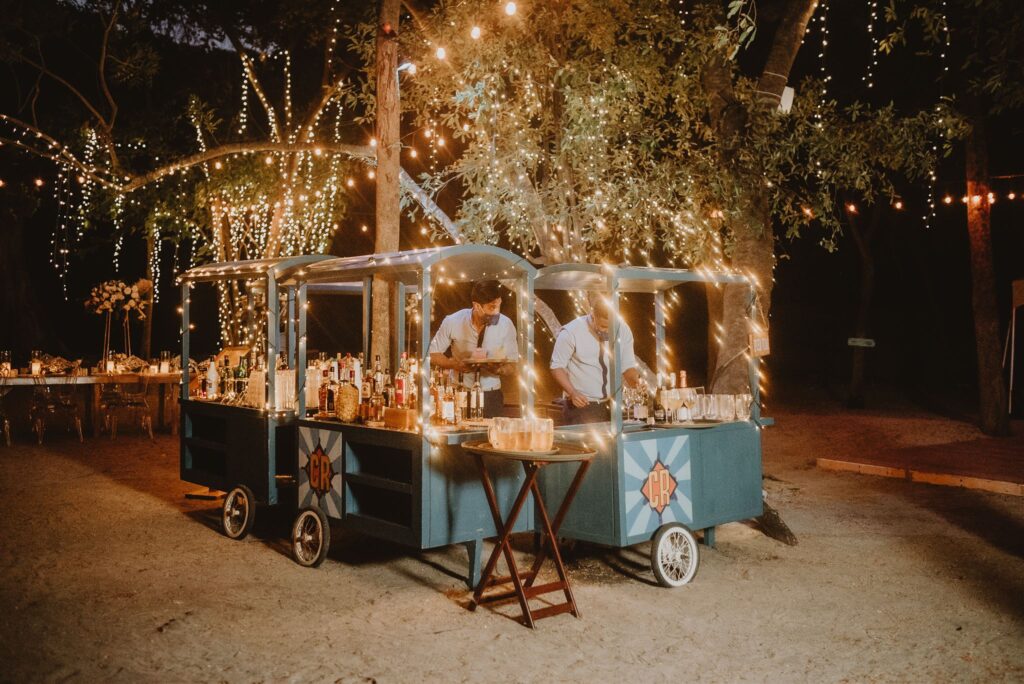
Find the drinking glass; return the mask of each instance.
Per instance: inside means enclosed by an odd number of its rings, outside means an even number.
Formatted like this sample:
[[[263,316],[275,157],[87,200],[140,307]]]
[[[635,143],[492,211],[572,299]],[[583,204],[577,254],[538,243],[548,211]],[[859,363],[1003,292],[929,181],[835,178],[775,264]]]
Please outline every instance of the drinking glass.
[[[714,395],[706,394],[700,396],[699,402],[700,404],[700,414],[703,419],[713,421],[718,420],[718,406]]]
[[[723,421],[734,421],[736,413],[736,406],[735,395],[727,394],[714,395],[717,399],[719,414],[719,419]]]
[[[748,393],[736,395],[736,419],[742,421],[749,420],[752,412],[752,403],[753,399],[752,395]]]
[[[666,418],[667,422],[673,422],[677,420],[678,409],[683,405],[683,392],[679,389],[663,389],[661,402],[665,409],[667,414]]]
[[[531,420],[532,428],[530,443],[530,451],[551,451],[553,444],[553,420],[549,418],[536,418]]]
[[[695,417],[694,412],[694,408],[697,404],[699,396],[695,388],[683,388],[679,390],[681,397],[682,408],[678,412],[678,418],[681,422],[692,421]]]
[[[171,355],[170,351],[160,351],[158,369],[160,373],[165,374],[170,373],[170,367]]]
[[[11,353],[9,350],[0,351],[0,376],[5,377],[10,376],[12,368],[11,361]]]

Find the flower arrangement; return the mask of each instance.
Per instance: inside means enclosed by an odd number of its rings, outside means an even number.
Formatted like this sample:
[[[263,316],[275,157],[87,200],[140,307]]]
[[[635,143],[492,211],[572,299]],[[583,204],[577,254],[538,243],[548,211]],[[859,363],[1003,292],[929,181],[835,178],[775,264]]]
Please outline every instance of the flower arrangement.
[[[141,279],[130,286],[121,280],[112,280],[106,281],[92,288],[90,296],[85,302],[86,308],[98,315],[121,312],[127,315],[134,312],[140,320],[145,318],[145,310],[149,302],[149,294],[152,289],[152,282],[147,279]]]
[[[104,365],[110,361],[111,318],[114,313],[123,313],[123,331],[125,352],[130,357],[131,351],[130,316],[133,311],[139,320],[146,318],[145,309],[149,306],[153,283],[144,277],[130,286],[121,280],[112,280],[106,281],[92,288],[89,298],[84,303],[87,309],[98,315],[106,315],[102,357]]]

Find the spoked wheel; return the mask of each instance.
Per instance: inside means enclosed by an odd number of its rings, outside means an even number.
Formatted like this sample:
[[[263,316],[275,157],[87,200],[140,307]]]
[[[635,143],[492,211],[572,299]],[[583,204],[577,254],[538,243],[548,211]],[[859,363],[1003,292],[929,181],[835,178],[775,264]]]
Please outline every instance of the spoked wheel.
[[[672,588],[681,586],[690,582],[697,572],[699,561],[699,553],[696,539],[690,530],[677,522],[660,526],[653,539],[651,550],[651,566],[657,580],[662,586]]]
[[[326,557],[330,543],[330,529],[326,516],[318,507],[311,506],[301,509],[293,524],[291,536],[293,558],[299,564],[305,567],[318,567]]]
[[[251,490],[246,485],[238,485],[229,492],[225,498],[222,511],[222,528],[226,536],[232,539],[239,540],[247,536],[253,527],[255,516],[255,499]]]

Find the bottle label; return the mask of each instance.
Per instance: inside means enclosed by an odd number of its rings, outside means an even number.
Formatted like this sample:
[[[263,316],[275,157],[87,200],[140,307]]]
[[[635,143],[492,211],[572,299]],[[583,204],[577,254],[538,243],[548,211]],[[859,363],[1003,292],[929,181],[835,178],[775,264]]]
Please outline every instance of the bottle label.
[[[441,415],[443,421],[448,422],[454,422],[455,416],[455,403],[447,400],[442,402],[441,407],[442,408]]]

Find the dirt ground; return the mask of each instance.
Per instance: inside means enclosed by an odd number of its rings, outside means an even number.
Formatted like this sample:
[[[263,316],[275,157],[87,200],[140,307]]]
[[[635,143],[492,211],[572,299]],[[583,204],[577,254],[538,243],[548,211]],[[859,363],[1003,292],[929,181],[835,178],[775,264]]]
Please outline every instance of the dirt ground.
[[[798,546],[784,546],[739,523],[720,528],[717,549],[704,550],[695,582],[674,591],[654,586],[644,546],[619,552],[579,546],[569,556],[582,620],[566,615],[542,621],[534,632],[509,619],[514,607],[466,611],[465,552],[460,546],[419,555],[370,539],[336,533],[329,559],[317,570],[302,569],[290,559],[284,539],[288,520],[261,510],[255,537],[236,543],[217,533],[218,502],[184,499],[194,486],[178,481],[177,438],[161,435],[154,444],[136,435],[78,443],[54,431],[45,447],[29,445],[25,436],[10,449],[0,447],[0,681],[380,681],[745,681],[880,682],[1024,681],[1024,498],[816,470],[815,457],[977,438],[979,433],[967,424],[897,406],[869,412],[844,412],[831,405],[791,405],[770,411],[778,425],[764,432],[766,485],[770,500],[799,538]]]

